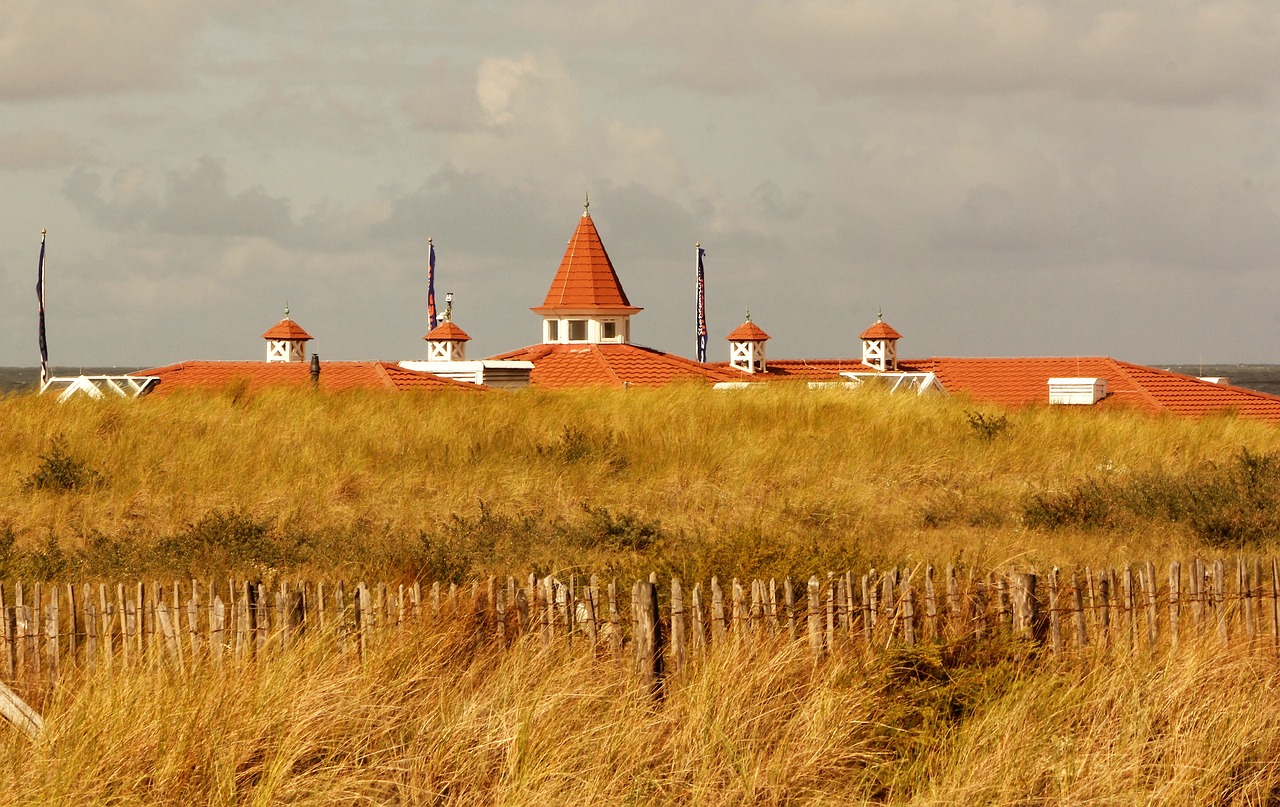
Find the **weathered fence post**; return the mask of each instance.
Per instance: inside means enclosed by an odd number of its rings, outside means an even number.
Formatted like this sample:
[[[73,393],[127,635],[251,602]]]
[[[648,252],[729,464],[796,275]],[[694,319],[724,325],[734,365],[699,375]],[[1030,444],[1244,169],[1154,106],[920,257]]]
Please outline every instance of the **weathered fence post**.
[[[1063,645],[1058,602],[1060,578],[1060,570],[1056,566],[1051,569],[1049,581],[1049,621],[1052,653],[1056,656],[1060,656],[1063,651]]]
[[[1220,642],[1225,646],[1229,641],[1229,626],[1227,610],[1225,599],[1225,569],[1223,559],[1215,559],[1213,567],[1213,590],[1212,594],[1217,618],[1217,629]]]
[[[784,579],[784,597],[787,614],[790,641],[794,643],[797,639],[797,619],[794,588],[790,575]]]
[[[1177,561],[1170,563],[1169,572],[1169,627],[1171,647],[1176,650],[1179,643],[1181,595],[1181,564]]]
[[[659,617],[659,604],[656,584],[649,582],[637,582],[635,588],[639,596],[637,611],[638,627],[636,636],[637,654],[641,677],[648,693],[654,699],[660,701],[663,697],[664,678],[661,623]]]
[[[673,670],[678,673],[683,671],[685,664],[685,619],[683,591],[679,577],[673,575],[671,581],[671,641],[672,663]]]
[[[904,643],[909,647],[914,647],[916,643],[914,587],[909,577],[903,585],[902,600],[903,634]]]
[[[862,593],[861,604],[864,641],[868,650],[874,646],[874,635],[875,615],[873,597],[874,585],[873,581],[869,579],[869,575],[861,575],[861,589]]]
[[[929,630],[927,640],[937,642],[940,636],[937,601],[934,580],[934,568],[932,564],[927,564],[925,572],[925,603],[926,617]]]
[[[701,586],[700,582],[695,584],[692,594],[693,625],[691,649],[694,654],[702,654],[706,648],[706,637],[705,618]]]
[[[808,596],[807,623],[810,648],[816,659],[820,659],[823,653],[820,618],[820,583],[815,574],[808,581]]]
[[[1073,572],[1072,577],[1072,598],[1073,614],[1076,637],[1076,646],[1081,649],[1086,648],[1089,643],[1087,629],[1087,622],[1083,604],[1083,592],[1084,586],[1077,573]]]
[[[725,638],[725,617],[724,596],[718,578],[714,575],[711,579],[712,603],[712,629],[711,634],[713,643],[717,645],[722,644]]]
[[[825,586],[825,645],[829,653],[833,652],[835,636],[835,585],[834,574],[829,572]]]
[[[1273,647],[1280,649],[1280,564],[1274,556],[1271,561],[1271,620]]]

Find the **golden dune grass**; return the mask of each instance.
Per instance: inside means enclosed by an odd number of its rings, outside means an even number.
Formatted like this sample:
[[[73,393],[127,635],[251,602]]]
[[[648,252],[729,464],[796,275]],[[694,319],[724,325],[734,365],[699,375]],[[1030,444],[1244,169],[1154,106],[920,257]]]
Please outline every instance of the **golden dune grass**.
[[[839,655],[815,665],[803,644],[727,642],[671,681],[661,706],[647,700],[629,673],[605,659],[542,645],[535,637],[508,653],[478,643],[457,620],[415,626],[366,653],[363,663],[314,645],[259,663],[208,664],[186,675],[153,666],[69,679],[44,705],[48,729],[36,742],[0,729],[0,803],[413,804],[838,804],[1268,804],[1280,793],[1280,666],[1274,653],[1191,643],[1176,654],[1033,663],[1025,646],[1002,639],[964,647],[905,650],[872,658]]]
[[[808,573],[875,562],[961,559],[982,565],[1108,563],[1186,555],[1198,547],[1183,529],[1140,523],[1106,531],[1027,531],[1020,516],[1029,492],[1066,487],[1094,474],[1115,478],[1152,469],[1176,469],[1229,458],[1243,448],[1265,454],[1280,446],[1274,427],[1231,418],[1190,420],[1077,409],[1032,409],[1010,414],[1007,433],[986,442],[969,426],[965,400],[787,388],[730,392],[675,386],[660,390],[538,392],[476,396],[381,394],[314,395],[293,391],[176,396],[156,401],[58,404],[25,395],[0,399],[0,529],[10,528],[19,547],[42,547],[51,539],[71,553],[103,537],[135,547],[180,534],[212,511],[241,513],[270,529],[272,539],[301,546],[289,562],[291,571],[394,574],[412,563],[421,568],[424,539],[436,556],[474,572],[569,569],[630,573],[650,564],[687,576]],[[102,487],[67,493],[28,490],[23,484],[59,435],[67,451],[104,475]]]
[[[153,401],[58,404],[29,396],[0,397],[0,530],[16,540],[4,573],[22,573],[56,549],[75,578],[143,570],[162,578],[230,569],[240,574],[400,577],[582,570],[628,578],[657,570],[685,577],[794,575],[922,560],[988,566],[1106,564],[1180,558],[1206,549],[1181,525],[1135,519],[1105,528],[1027,529],[1021,519],[1029,492],[1227,460],[1244,449],[1263,455],[1280,449],[1275,428],[1226,417],[1196,421],[1097,411],[1033,409],[1009,414],[1006,434],[985,441],[969,426],[967,401],[779,388],[734,394],[691,388],[470,396],[296,393],[189,395]],[[37,743],[1,728],[0,804],[158,803],[663,804],[1268,804],[1279,799],[1280,671],[1274,653],[1185,642],[1180,653],[1049,664],[1015,641],[902,650],[871,658],[842,654],[815,666],[803,646],[728,643],[691,667],[658,708],[613,664],[531,642],[516,652],[499,653],[458,626],[425,623],[398,635],[357,661],[325,641],[261,663],[199,666],[183,675],[158,667],[72,675],[38,700],[49,729]],[[102,473],[103,485],[63,493],[26,486],[55,438],[78,460]],[[252,527],[243,554],[227,553],[200,524]],[[191,552],[212,568],[177,568]]]

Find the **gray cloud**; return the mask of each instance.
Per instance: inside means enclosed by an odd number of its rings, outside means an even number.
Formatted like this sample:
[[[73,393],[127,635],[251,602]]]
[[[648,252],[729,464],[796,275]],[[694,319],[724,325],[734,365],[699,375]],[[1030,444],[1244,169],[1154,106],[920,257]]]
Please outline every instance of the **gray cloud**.
[[[109,196],[103,197],[101,176],[80,169],[72,174],[64,189],[66,196],[101,225],[116,229],[132,229],[171,235],[228,237],[285,236],[293,227],[288,199],[270,197],[260,185],[232,195],[228,192],[226,172],[221,163],[209,157],[202,157],[190,171],[169,173],[162,190],[153,190],[146,171],[138,168],[119,170],[112,179]]]

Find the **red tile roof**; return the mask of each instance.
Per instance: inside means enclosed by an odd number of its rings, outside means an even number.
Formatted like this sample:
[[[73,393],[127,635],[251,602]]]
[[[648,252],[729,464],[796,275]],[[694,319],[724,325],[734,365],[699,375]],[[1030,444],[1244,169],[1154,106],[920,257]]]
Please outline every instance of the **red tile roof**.
[[[218,389],[244,378],[252,391],[275,386],[305,386],[311,383],[309,362],[187,361],[133,373],[140,376],[158,376],[161,380],[151,394],[161,396],[183,389]],[[353,389],[383,389],[401,391],[411,389],[442,389],[479,390],[485,388],[422,372],[409,370],[388,362],[327,361],[321,363],[320,388],[329,392]]]
[[[949,394],[967,394],[977,401],[1015,407],[1048,402],[1048,379],[1064,377],[1104,378],[1107,382],[1107,395],[1097,406],[1135,408],[1153,412],[1166,412],[1190,416],[1234,412],[1244,417],[1280,422],[1280,397],[1229,385],[1214,384],[1191,376],[1103,357],[1013,358],[936,358],[900,361],[899,368],[906,371],[934,372]]]
[[[470,341],[469,335],[458,326],[450,321],[442,321],[423,338],[434,341]]]
[[[754,341],[761,342],[770,339],[769,335],[765,332],[757,325],[749,320],[747,320],[728,335],[727,341]]]
[[[272,340],[309,340],[313,338],[299,325],[287,316],[263,334],[261,338]]]
[[[532,346],[491,357],[495,360],[521,360],[534,362],[531,380],[532,386],[552,389],[597,386],[619,387],[628,386],[655,387],[678,381],[688,380],[709,383],[742,380],[742,374],[722,366],[701,363],[653,349],[629,344],[545,344]]]
[[[582,310],[624,314],[635,313],[643,309],[631,305],[622,287],[590,215],[584,212],[571,239],[542,306],[531,309],[540,314],[549,314],[559,310]]]
[[[860,339],[866,340],[871,339],[900,339],[901,335],[889,325],[881,320],[877,321],[860,335]]]
[[[759,380],[764,381],[798,380],[809,381],[840,381],[840,372],[870,372],[869,368],[852,359],[769,359],[765,372],[750,374],[732,367],[726,362],[716,362],[715,366],[732,374],[735,381]]]

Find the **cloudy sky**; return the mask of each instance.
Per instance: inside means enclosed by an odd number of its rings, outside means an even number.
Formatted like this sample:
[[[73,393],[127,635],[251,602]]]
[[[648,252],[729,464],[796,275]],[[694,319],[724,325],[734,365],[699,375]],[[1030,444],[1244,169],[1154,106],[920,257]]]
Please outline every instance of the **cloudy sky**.
[[[472,335],[474,357],[538,341],[540,304],[589,192],[592,214],[632,302],[647,309],[632,321],[635,342],[692,354],[694,242],[706,247],[713,358],[728,358],[723,336],[750,310],[778,357],[848,357],[878,309],[903,336],[902,355],[1109,355],[1142,362],[1280,362],[1280,6],[1270,0],[1228,2],[1004,0],[437,2],[334,0],[5,0],[0,5],[0,366],[37,363],[34,283],[41,228],[48,228],[49,343],[55,365],[149,365],[184,359],[255,359],[265,355],[261,335],[289,307],[326,359],[423,358],[427,236],[437,244],[437,293],[456,292],[456,321]]]

